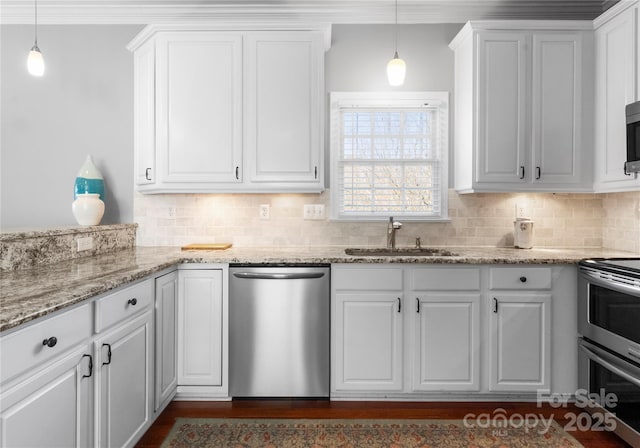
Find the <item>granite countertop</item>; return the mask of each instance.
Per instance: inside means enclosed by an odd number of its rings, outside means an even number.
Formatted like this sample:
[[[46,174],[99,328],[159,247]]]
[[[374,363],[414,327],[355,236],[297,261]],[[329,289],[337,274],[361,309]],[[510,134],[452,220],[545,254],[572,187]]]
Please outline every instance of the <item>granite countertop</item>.
[[[166,247],[138,247],[102,255],[59,262],[34,268],[0,272],[0,332],[6,331],[33,320],[167,268],[180,263],[300,264],[355,263],[415,263],[438,264],[573,264],[584,258],[607,257],[630,257],[639,255],[624,252],[601,249],[535,249],[523,250],[511,248],[479,247],[449,247],[443,248],[458,255],[452,256],[350,256],[345,254],[344,247],[293,247],[233,248],[222,251],[182,251],[178,248]]]

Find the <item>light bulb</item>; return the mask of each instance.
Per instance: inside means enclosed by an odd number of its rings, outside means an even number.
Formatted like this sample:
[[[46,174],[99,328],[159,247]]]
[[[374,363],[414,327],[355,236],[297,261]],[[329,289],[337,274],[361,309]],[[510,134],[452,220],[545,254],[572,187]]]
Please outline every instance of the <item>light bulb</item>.
[[[31,49],[29,53],[27,63],[28,71],[31,75],[41,77],[39,76],[43,76],[45,68],[42,54],[36,44]]]
[[[387,65],[387,75],[390,86],[399,86],[403,84],[405,79],[406,71],[406,65],[404,60],[400,59],[396,50],[393,60],[392,58]]]

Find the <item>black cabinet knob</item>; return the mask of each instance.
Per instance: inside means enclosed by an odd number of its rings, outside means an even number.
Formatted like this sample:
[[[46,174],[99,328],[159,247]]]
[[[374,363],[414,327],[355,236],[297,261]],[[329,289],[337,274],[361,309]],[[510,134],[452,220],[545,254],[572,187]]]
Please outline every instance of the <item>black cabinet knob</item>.
[[[527,280],[528,279],[524,276],[522,276],[518,279],[523,283],[525,283]]]
[[[137,300],[136,298],[133,298],[129,299],[127,303],[133,306],[135,306],[137,304]]]
[[[55,337],[51,337],[47,339],[44,339],[42,343],[43,346],[47,346],[51,348],[55,346],[57,343],[57,338]]]

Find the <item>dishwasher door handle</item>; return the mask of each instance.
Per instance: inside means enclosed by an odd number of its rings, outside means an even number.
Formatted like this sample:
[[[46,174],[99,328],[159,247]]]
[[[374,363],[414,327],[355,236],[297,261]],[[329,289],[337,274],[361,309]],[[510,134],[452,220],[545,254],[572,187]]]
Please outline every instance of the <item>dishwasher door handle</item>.
[[[244,272],[234,272],[233,275],[238,278],[243,279],[271,279],[278,280],[301,279],[315,279],[323,277],[326,273],[322,272],[293,273],[266,273]]]

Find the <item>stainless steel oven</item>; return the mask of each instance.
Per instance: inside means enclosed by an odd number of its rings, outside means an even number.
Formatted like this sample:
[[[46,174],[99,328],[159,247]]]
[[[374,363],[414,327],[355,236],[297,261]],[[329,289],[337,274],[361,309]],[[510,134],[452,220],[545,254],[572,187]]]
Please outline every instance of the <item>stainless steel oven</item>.
[[[579,372],[579,386],[596,399],[592,400],[592,411],[607,414],[614,417],[616,422],[615,432],[633,446],[640,446],[640,259],[596,259],[580,261],[578,286]]]

